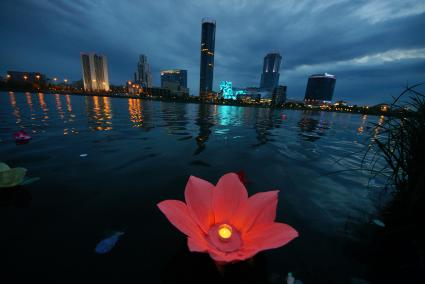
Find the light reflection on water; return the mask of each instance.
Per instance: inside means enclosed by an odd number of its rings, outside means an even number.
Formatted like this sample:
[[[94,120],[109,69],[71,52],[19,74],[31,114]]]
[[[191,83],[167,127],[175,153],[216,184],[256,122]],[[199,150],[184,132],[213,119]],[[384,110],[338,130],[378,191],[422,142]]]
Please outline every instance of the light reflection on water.
[[[178,249],[173,241],[161,242],[143,231],[139,224],[141,220],[155,227],[167,241],[177,237],[158,213],[155,204],[162,199],[180,198],[188,175],[196,175],[214,182],[225,172],[243,170],[247,173],[250,193],[272,189],[281,189],[278,220],[284,220],[299,230],[302,238],[286,249],[277,250],[267,255],[281,260],[281,267],[270,264],[280,275],[286,275],[282,267],[293,267],[294,263],[304,263],[295,270],[322,274],[330,266],[338,268],[341,277],[361,268],[361,264],[349,259],[335,243],[342,245],[356,237],[349,235],[348,224],[365,224],[376,211],[376,196],[366,188],[369,179],[357,171],[342,174],[324,175],[330,172],[359,167],[366,137],[380,135],[370,127],[370,122],[382,123],[384,118],[339,113],[290,111],[243,107],[146,101],[134,99],[119,99],[103,97],[18,93],[0,93],[0,158],[13,166],[27,167],[31,176],[40,176],[41,180],[29,187],[33,196],[35,207],[32,212],[40,224],[31,224],[32,227],[50,228],[52,222],[56,231],[43,235],[42,245],[49,247],[53,238],[72,243],[68,238],[66,226],[71,226],[77,231],[87,232],[90,243],[83,246],[91,246],[99,236],[93,234],[94,224],[110,225],[114,223],[131,227],[132,236],[122,242],[132,248],[148,242],[156,251],[156,257],[148,260],[161,269],[163,259]],[[28,145],[16,146],[10,135],[21,128],[33,133],[33,139]],[[61,225],[45,215],[46,210],[61,213]],[[59,205],[44,199],[50,196],[62,200]],[[124,260],[118,266],[124,270],[129,261]],[[148,279],[157,270],[143,272]],[[333,255],[323,263],[322,255]],[[35,253],[33,248],[22,254]],[[50,253],[54,255],[57,248],[51,248]],[[84,253],[77,258],[86,259]],[[347,283],[342,280],[333,283]],[[18,239],[15,245],[20,248]],[[87,157],[81,158],[83,152]]]
[[[109,131],[113,129],[112,117],[112,113],[110,103],[110,97],[84,96],[86,113],[89,121],[89,126],[91,130],[98,131]]]
[[[195,111],[193,105],[190,105],[195,124],[199,126],[199,132],[196,139],[200,142],[206,141],[211,132],[211,128],[218,125],[221,129],[216,129],[214,133],[221,135],[228,134],[230,129],[222,126],[237,127],[251,122],[256,134],[260,145],[273,140],[272,129],[280,127],[284,121],[280,112],[262,108],[242,108],[231,106],[205,105],[199,105]],[[88,119],[88,127],[94,131],[109,131],[113,129],[113,111],[111,107],[111,97],[84,96],[83,98],[85,107],[85,112],[77,115],[86,115]],[[333,122],[329,113],[319,112],[318,116],[313,111],[304,111],[297,123],[299,129],[298,133],[302,139],[313,141],[319,139],[331,128]],[[129,124],[137,128],[150,127],[154,125],[152,118],[157,115],[148,109],[150,103],[135,99],[127,99]],[[41,93],[35,94],[25,93],[26,106],[32,120],[37,120],[48,125],[50,113],[49,107],[45,100],[45,94]],[[53,94],[55,109],[60,119],[70,125],[77,120],[79,129],[85,126],[73,111],[72,95],[65,95]],[[174,103],[172,108],[165,103],[161,106],[162,118],[166,124],[170,126],[184,124],[192,117],[187,117],[186,108]],[[18,126],[27,127],[27,121],[22,121],[21,110],[16,101],[16,94],[9,91],[9,102]],[[369,130],[367,114],[359,118],[358,134],[363,134],[366,128]],[[33,96],[37,96],[41,112],[34,109]],[[384,118],[380,117],[377,123],[381,125]],[[379,128],[375,130],[375,134],[379,134]],[[73,97],[81,101],[81,97]],[[62,106],[64,100],[67,107]],[[172,129],[171,134],[176,129]]]

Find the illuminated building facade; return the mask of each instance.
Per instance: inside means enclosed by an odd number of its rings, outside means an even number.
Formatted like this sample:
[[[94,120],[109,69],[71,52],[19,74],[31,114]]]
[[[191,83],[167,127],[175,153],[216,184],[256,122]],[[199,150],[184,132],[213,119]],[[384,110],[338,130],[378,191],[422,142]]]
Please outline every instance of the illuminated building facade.
[[[161,71],[161,88],[163,88],[169,90],[171,96],[180,97],[188,96],[189,94],[189,90],[187,87],[187,70],[184,70],[175,69],[171,70],[165,70]]]
[[[202,21],[201,46],[201,53],[200,76],[200,87],[199,91],[200,93],[201,99],[207,99],[212,92],[213,80],[214,63],[215,41],[216,24],[215,20],[204,18]]]
[[[221,92],[224,99],[229,99],[236,100],[236,95],[233,91],[232,84],[232,82],[228,81],[222,81],[220,84],[220,92]]]
[[[139,95],[143,93],[144,91],[144,89],[142,85],[141,84],[129,81],[128,81],[126,86],[127,88],[128,93],[132,95]]]
[[[134,73],[134,79],[135,83],[141,84],[143,87],[147,88],[151,88],[152,86],[152,78],[150,66],[147,60],[147,56],[143,54],[139,56],[139,61],[137,65],[137,72]]]
[[[332,100],[334,90],[336,82],[336,76],[326,73],[322,74],[316,74],[309,77],[307,85],[305,94],[304,103],[310,105],[321,105],[326,103],[330,103]]]
[[[180,86],[186,88],[187,88],[187,70],[174,69],[172,70],[165,70],[161,71],[161,87],[164,87],[165,82],[171,82],[176,83]]]
[[[82,67],[84,90],[87,91],[109,91],[109,78],[108,73],[107,60],[106,56],[100,55],[93,53],[80,53]]]
[[[260,88],[264,90],[274,91],[272,90],[277,87],[278,87],[279,83],[279,78],[280,74],[279,73],[282,56],[278,53],[269,53],[264,57],[263,70],[261,77]]]

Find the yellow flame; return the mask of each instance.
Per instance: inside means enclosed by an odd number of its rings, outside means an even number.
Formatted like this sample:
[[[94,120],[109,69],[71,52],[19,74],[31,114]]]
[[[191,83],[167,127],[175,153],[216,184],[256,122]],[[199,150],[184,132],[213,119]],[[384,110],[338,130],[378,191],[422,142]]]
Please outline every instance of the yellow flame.
[[[232,235],[232,229],[229,225],[225,224],[223,224],[218,228],[218,232],[219,236],[223,239],[229,239]]]

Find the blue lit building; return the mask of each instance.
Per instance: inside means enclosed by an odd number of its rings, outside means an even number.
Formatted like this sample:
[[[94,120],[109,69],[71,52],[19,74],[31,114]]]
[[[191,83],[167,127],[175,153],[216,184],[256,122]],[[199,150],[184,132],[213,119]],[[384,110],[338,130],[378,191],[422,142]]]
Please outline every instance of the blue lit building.
[[[220,92],[221,92],[224,99],[230,99],[234,100],[237,98],[235,93],[233,92],[232,83],[233,82],[227,81],[222,81],[220,84]]]
[[[261,77],[260,88],[264,90],[267,90],[271,92],[276,88],[278,87],[279,83],[279,78],[280,74],[279,73],[282,56],[278,53],[269,53],[264,57],[263,70]]]
[[[166,82],[170,82],[177,83],[182,87],[187,88],[187,70],[174,69],[172,70],[165,70],[161,71],[161,87],[164,87],[165,83]]]
[[[314,105],[320,105],[326,103],[330,103],[332,100],[334,90],[336,82],[336,76],[326,73],[322,74],[316,74],[309,77],[306,89],[304,101],[305,104]]]
[[[201,47],[201,52],[200,75],[200,87],[199,91],[202,99],[207,99],[212,92],[213,80],[214,63],[215,41],[216,24],[215,20],[204,18],[202,21]]]

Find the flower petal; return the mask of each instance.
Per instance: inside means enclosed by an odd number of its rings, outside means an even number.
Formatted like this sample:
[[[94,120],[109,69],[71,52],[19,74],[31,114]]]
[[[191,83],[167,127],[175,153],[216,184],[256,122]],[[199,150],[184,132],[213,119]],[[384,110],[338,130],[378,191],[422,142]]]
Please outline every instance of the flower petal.
[[[18,167],[7,170],[4,170],[0,172],[0,188],[5,187],[13,187],[18,185],[22,183],[23,179],[24,178],[27,171],[27,169],[19,167]]]
[[[205,239],[196,237],[195,238],[191,237],[188,237],[188,247],[191,252],[207,252],[209,247]]]
[[[241,203],[245,202],[249,198],[245,187],[240,180],[237,174],[233,173],[229,173],[222,176],[218,182],[213,192],[213,202],[212,202],[215,219],[215,223],[228,222],[236,211]]]
[[[261,224],[266,223],[273,223],[276,217],[276,209],[278,201],[278,190],[274,191],[263,192],[257,193],[250,197],[239,209],[235,215],[235,217],[232,221],[232,224],[241,232],[246,232],[250,230],[252,226]]]
[[[249,251],[239,250],[234,252],[228,253],[221,252],[217,250],[211,249],[209,249],[208,252],[211,258],[216,262],[220,264],[223,264],[232,263],[245,260],[253,256],[256,253],[250,253]]]
[[[205,233],[208,233],[210,226],[214,224],[214,215],[212,209],[212,193],[214,186],[210,183],[202,179],[198,178],[194,176],[190,176],[185,189],[185,197],[186,203],[192,215],[195,220]]]
[[[158,207],[172,224],[183,233],[188,236],[196,238],[202,236],[202,231],[190,215],[189,210],[185,203],[181,201],[177,200],[166,200],[157,204]]]
[[[248,251],[252,250],[258,252],[264,250],[277,248],[282,246],[286,244],[296,237],[298,237],[298,233],[295,229],[288,225],[283,223],[264,223],[259,225],[255,225],[252,229],[243,236],[244,245],[244,249]]]

